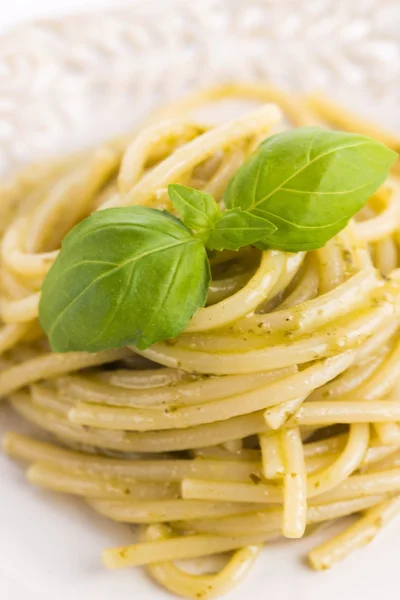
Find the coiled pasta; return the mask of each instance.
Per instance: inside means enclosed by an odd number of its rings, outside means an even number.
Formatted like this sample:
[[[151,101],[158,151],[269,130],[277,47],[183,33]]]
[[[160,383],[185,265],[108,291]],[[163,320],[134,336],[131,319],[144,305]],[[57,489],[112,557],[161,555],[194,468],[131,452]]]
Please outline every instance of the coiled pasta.
[[[80,496],[97,512],[116,521],[141,524],[141,541],[104,552],[104,563],[111,568],[143,564],[154,579],[175,593],[190,598],[212,598],[227,591],[246,575],[265,541],[278,537],[297,538],[304,535],[309,525],[361,512],[359,520],[342,534],[310,552],[309,561],[314,569],[325,569],[367,541],[400,510],[400,266],[399,262],[400,186],[395,170],[353,222],[320,250],[295,254],[251,248],[217,253],[211,260],[213,278],[206,307],[199,309],[183,334],[139,352],[130,347],[91,354],[80,352],[58,354],[51,352],[37,321],[41,285],[68,230],[94,210],[136,204],[172,210],[165,188],[176,181],[212,193],[219,203],[230,178],[260,141],[281,126],[282,113],[293,126],[321,123],[372,135],[398,150],[399,139],[344,112],[323,97],[298,98],[266,86],[251,84],[223,86],[197,93],[159,112],[135,134],[111,141],[100,148],[26,171],[1,191],[4,222],[0,251],[0,347],[3,357],[0,374],[0,395],[24,418],[52,436],[52,443],[8,432],[4,440],[5,452],[28,463],[27,480],[57,492]],[[214,126],[195,119],[195,108],[231,97],[258,99],[264,105],[232,121]],[[192,575],[173,564],[174,560],[234,551],[227,565],[217,574]]]

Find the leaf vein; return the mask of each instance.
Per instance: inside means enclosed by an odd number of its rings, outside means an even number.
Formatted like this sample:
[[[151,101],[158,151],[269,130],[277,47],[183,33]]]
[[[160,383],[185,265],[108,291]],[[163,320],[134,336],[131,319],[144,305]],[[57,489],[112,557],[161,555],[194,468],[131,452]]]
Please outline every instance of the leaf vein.
[[[192,240],[185,240],[178,243],[172,244],[148,251],[122,262],[121,264],[97,277],[93,280],[74,298],[67,305],[58,315],[48,333],[49,338],[60,320],[71,306],[76,302],[94,285],[99,281],[111,275],[120,269],[131,263],[133,263],[149,255],[154,254],[172,247],[177,247],[188,243]]]
[[[333,152],[338,150],[345,149],[367,145],[372,142],[360,142],[358,143],[344,146],[331,149],[325,153],[321,154],[317,156],[295,172],[294,173],[265,196],[255,203],[252,208],[254,209],[274,194],[284,186],[287,182],[291,180],[298,175],[312,164],[318,160],[327,156]]]

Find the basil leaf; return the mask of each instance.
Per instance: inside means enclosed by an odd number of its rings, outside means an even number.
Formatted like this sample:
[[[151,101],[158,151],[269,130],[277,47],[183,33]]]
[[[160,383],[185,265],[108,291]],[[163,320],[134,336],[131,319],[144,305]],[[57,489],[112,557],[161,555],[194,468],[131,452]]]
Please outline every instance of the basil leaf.
[[[249,245],[259,241],[276,231],[275,225],[263,217],[257,216],[238,208],[229,210],[225,212],[217,223],[208,240],[207,244],[207,248],[211,250],[224,250],[222,249],[237,250],[243,246]]]
[[[145,207],[112,208],[97,212],[77,225],[64,239],[61,250],[43,284],[39,310],[40,323],[47,335],[54,351],[96,351],[129,345],[144,349],[157,341],[176,336],[182,332],[197,309],[205,304],[210,279],[209,264],[203,242],[194,238],[182,222],[169,214]]]
[[[322,247],[328,240],[345,227],[349,220],[365,203],[370,196],[385,180],[391,167],[397,158],[397,154],[380,143],[366,136],[336,131],[330,131],[315,127],[306,127],[277,134],[265,140],[251,157],[245,162],[232,179],[226,191],[224,199],[228,208],[239,207],[256,215],[265,217],[276,225],[277,230],[257,244],[260,248],[272,248],[290,251],[308,250]]]
[[[172,203],[180,214],[185,225],[189,228],[196,231],[202,239],[207,239],[209,234],[214,227],[221,215],[221,211],[217,203],[211,195],[189,187],[178,184],[170,184],[168,187],[168,193]]]

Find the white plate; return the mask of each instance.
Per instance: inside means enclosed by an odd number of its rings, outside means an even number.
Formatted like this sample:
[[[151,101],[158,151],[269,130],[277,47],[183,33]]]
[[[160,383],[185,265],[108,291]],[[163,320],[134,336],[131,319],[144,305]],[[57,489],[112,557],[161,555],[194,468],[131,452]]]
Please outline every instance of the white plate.
[[[22,26],[0,40],[0,169],[7,170],[24,161],[87,144],[129,127],[158,100],[174,97],[189,88],[214,82],[249,79],[265,79],[297,89],[321,88],[392,127],[400,128],[400,35],[399,31],[400,5],[397,0],[360,0],[351,3],[332,0],[231,0],[191,2],[184,0],[138,3],[128,9]],[[160,600],[169,596],[148,580],[141,569],[111,572],[103,570],[99,557],[103,547],[128,543],[132,536],[128,526],[114,524],[95,515],[80,501],[34,489],[24,481],[22,468],[0,455],[0,597],[5,600],[28,598],[44,600],[127,600],[134,597],[143,600]],[[398,597],[398,569],[400,542],[400,523],[391,525],[371,546],[356,553],[329,572],[315,574],[304,565],[302,557],[325,533],[299,542],[275,544],[265,550],[248,579],[229,596],[230,600],[271,598],[305,600],[376,599],[377,592],[384,600]],[[0,410],[0,431],[24,427],[4,405]]]

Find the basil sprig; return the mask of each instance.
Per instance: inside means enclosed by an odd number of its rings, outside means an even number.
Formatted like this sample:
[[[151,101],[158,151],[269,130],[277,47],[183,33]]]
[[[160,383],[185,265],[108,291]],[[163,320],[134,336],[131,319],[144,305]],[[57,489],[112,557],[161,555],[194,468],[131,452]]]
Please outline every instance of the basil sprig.
[[[238,208],[231,209],[222,213],[220,208],[212,196],[192,188],[177,184],[170,184],[167,189],[172,203],[180,214],[183,222],[187,227],[192,229],[196,237],[200,238],[209,250],[237,250],[243,246],[250,245],[261,240],[266,236],[276,231],[276,226],[264,217],[257,216]]]
[[[96,212],[76,226],[64,239],[60,252],[44,281],[39,308],[39,319],[54,351],[96,351],[129,345],[144,349],[158,341],[179,336],[198,309],[205,305],[210,279],[210,267],[206,250],[237,250],[243,246],[253,244],[261,248],[272,248],[295,252],[319,248],[343,228],[385,179],[390,168],[397,158],[397,154],[368,137],[312,127],[289,131],[268,138],[239,169],[229,184],[224,197],[226,210],[222,211],[211,195],[177,184],[168,186],[169,196],[181,220],[168,213],[145,207],[115,208]]]

